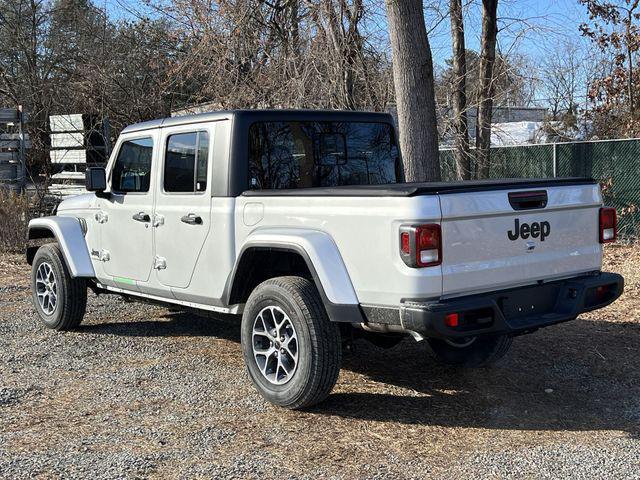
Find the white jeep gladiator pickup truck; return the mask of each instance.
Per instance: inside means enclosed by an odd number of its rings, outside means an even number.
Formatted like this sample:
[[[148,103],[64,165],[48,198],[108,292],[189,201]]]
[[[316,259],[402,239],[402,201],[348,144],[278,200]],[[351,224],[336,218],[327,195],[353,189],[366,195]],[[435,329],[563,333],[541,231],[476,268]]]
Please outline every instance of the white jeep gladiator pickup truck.
[[[441,183],[403,183],[402,164],[391,116],[375,113],[300,111],[230,111],[157,120],[125,127],[105,168],[88,168],[86,185],[91,194],[70,198],[59,205],[56,216],[31,220],[28,239],[52,238],[52,243],[27,248],[27,260],[32,266],[33,300],[41,321],[49,328],[64,330],[78,327],[85,312],[87,290],[210,312],[241,315],[241,342],[248,373],[259,392],[270,402],[289,408],[307,407],[326,398],[338,378],[343,341],[359,333],[381,346],[391,346],[407,334],[418,340],[425,338],[437,359],[456,366],[483,366],[504,356],[515,336],[578,317],[580,313],[607,306],[623,293],[622,276],[601,271],[603,244],[616,240],[616,210],[603,207],[599,185],[591,179],[530,179]]]

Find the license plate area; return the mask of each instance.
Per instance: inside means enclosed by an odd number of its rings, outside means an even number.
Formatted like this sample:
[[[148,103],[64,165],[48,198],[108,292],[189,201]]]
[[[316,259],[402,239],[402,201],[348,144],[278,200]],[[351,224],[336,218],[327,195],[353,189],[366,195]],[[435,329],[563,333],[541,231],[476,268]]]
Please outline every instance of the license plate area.
[[[557,284],[548,284],[519,290],[510,294],[506,294],[497,301],[506,319],[514,319],[521,318],[533,315],[541,315],[553,312],[556,305],[558,295],[561,287]]]

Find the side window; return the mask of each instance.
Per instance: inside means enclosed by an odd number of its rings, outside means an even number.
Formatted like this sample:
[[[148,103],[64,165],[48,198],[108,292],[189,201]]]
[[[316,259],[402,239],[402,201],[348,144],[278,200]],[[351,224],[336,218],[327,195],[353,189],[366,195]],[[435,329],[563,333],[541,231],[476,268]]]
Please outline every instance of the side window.
[[[153,139],[149,137],[126,141],[122,143],[112,173],[112,190],[116,192],[148,192],[150,184],[153,143]]]
[[[207,132],[202,131],[169,135],[167,142],[164,166],[164,192],[181,193],[192,193],[205,191],[207,187],[207,176],[208,154],[209,137]]]

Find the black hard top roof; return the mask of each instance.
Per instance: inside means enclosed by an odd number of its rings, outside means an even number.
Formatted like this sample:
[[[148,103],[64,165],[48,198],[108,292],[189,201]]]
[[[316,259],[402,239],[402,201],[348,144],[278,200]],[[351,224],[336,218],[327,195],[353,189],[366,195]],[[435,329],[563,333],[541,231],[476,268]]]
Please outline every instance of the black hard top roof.
[[[122,133],[126,133],[170,126],[174,126],[236,118],[249,123],[257,121],[281,121],[285,120],[308,121],[340,121],[393,123],[392,117],[389,113],[335,110],[276,109],[253,110],[232,110],[211,112],[158,119],[134,124],[123,129]]]

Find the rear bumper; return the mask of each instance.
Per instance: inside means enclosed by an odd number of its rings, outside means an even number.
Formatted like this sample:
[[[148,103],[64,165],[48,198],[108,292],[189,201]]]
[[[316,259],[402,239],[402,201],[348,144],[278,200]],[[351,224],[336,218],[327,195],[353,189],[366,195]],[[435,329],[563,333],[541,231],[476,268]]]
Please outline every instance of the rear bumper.
[[[612,273],[599,273],[593,275],[589,275],[524,287],[434,302],[404,301],[399,308],[399,321],[388,321],[383,323],[399,323],[404,329],[414,331],[429,337],[444,338],[456,338],[489,334],[504,334],[517,335],[531,332],[540,328],[570,320],[575,319],[579,314],[604,307],[616,300],[623,293],[624,281],[622,276]],[[451,314],[457,314],[457,326],[451,326],[452,321],[447,322],[446,317]],[[381,316],[368,315],[370,322],[379,321]]]

